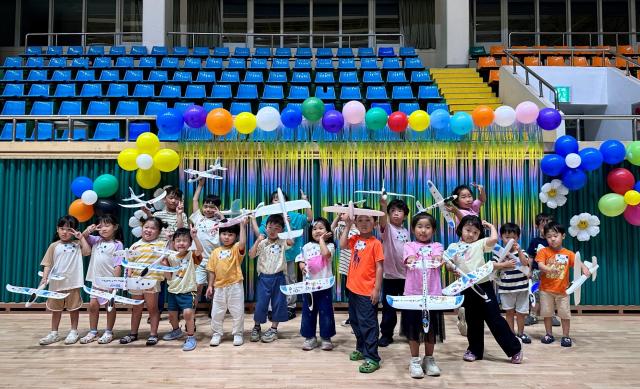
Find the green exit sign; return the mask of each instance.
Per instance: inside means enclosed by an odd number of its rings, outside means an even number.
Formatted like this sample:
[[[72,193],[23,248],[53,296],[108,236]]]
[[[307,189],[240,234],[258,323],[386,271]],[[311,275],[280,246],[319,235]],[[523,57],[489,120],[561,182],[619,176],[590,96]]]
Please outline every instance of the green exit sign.
[[[556,86],[555,89],[557,93],[558,98],[558,102],[563,103],[569,103],[571,100],[571,90],[569,86]]]

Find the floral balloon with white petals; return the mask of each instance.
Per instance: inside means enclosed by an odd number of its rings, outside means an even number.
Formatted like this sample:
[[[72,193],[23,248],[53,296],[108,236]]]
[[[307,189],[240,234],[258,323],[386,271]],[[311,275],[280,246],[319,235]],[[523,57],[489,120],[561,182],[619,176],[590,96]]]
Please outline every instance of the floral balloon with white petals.
[[[557,179],[553,179],[552,181],[543,185],[539,194],[539,198],[541,202],[545,204],[550,208],[554,209],[562,206],[566,203],[567,199],[567,195],[569,192],[568,188],[563,184],[561,180]]]
[[[583,242],[588,241],[593,237],[597,236],[600,231],[599,224],[600,226],[600,221],[598,217],[587,213],[581,213],[574,216],[570,219],[570,226],[568,230],[569,234],[574,237]]]

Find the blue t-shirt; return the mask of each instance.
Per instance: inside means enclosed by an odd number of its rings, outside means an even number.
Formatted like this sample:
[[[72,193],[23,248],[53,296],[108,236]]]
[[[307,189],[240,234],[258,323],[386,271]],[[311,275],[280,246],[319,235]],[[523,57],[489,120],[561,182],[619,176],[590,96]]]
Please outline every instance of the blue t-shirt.
[[[537,253],[537,247],[540,245],[547,247],[548,243],[546,239],[542,237],[538,236],[535,236],[531,241],[526,251],[530,258],[535,258]],[[532,269],[537,270],[538,269],[538,265],[537,261],[533,260],[532,265]]]
[[[306,215],[301,214],[296,212],[287,212],[290,219],[290,226],[292,230],[306,229],[308,225],[308,221]],[[295,261],[295,258],[300,254],[303,244],[304,235],[293,240],[294,244],[290,249],[285,252],[285,258],[287,262]],[[261,234],[266,235],[266,225],[268,217],[263,217],[259,229]]]

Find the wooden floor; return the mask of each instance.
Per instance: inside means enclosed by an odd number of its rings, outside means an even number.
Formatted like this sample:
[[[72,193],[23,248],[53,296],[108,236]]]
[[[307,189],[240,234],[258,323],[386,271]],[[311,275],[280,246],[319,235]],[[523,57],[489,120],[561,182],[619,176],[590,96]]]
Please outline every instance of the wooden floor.
[[[0,387],[23,388],[48,387],[83,388],[112,387],[124,388],[173,386],[207,388],[376,388],[380,387],[401,388],[411,387],[476,388],[488,387],[498,384],[505,388],[640,388],[640,316],[575,316],[572,321],[574,345],[571,349],[560,348],[559,342],[545,346],[538,341],[544,332],[542,324],[526,328],[534,343],[525,346],[525,359],[522,365],[511,365],[487,331],[485,359],[474,363],[463,362],[461,358],[466,346],[466,339],[457,333],[454,316],[446,316],[448,337],[445,343],[437,345],[435,355],[443,375],[416,380],[409,377],[408,368],[409,352],[407,343],[398,339],[390,347],[379,349],[383,362],[381,370],[369,375],[357,373],[358,363],[348,361],[348,354],[354,349],[355,339],[349,328],[338,325],[334,351],[328,352],[317,349],[309,352],[300,350],[302,339],[299,335],[300,315],[292,321],[281,325],[279,340],[272,344],[250,343],[246,332],[246,344],[234,348],[229,334],[218,348],[209,347],[210,330],[208,318],[204,315],[197,317],[199,347],[193,352],[181,352],[181,341],[162,342],[154,347],[146,347],[143,340],[123,347],[116,341],[108,345],[91,344],[66,346],[62,342],[48,346],[38,346],[38,340],[48,332],[50,316],[46,314],[0,314]],[[129,321],[128,313],[118,313],[116,338],[126,334]],[[88,315],[82,312],[80,320],[82,336],[88,325]],[[69,318],[65,313],[61,326],[61,336],[66,336]],[[161,336],[171,328],[165,319],[160,326]],[[247,315],[244,328],[249,331],[252,325],[251,315]],[[346,313],[335,313],[338,324],[346,318]],[[142,324],[141,335],[147,336],[148,325]],[[225,322],[226,330],[231,323]]]

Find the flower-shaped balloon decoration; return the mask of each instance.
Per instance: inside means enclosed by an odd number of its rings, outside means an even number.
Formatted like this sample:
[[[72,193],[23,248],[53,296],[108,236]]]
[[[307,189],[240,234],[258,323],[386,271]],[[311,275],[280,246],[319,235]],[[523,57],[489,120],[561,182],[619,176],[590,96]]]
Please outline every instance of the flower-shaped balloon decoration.
[[[137,170],[136,175],[136,182],[143,188],[150,189],[158,185],[160,181],[160,172],[169,172],[175,170],[179,165],[179,156],[173,149],[160,149],[159,139],[154,133],[147,132],[142,134],[137,138],[136,143],[137,148],[127,148],[121,151],[117,158],[118,164],[123,170],[132,171]]]
[[[566,195],[570,192],[567,187],[563,185],[562,181],[558,179],[553,179],[552,181],[543,185],[539,194],[539,198],[541,202],[546,204],[550,208],[554,209],[562,206],[566,203],[567,199]]]
[[[598,217],[587,213],[581,213],[574,216],[570,219],[570,226],[568,231],[571,236],[576,237],[580,241],[589,241],[591,237],[594,237],[599,234],[600,230],[599,225],[600,225],[600,221]]]
[[[625,219],[631,224],[636,226],[640,226],[640,182],[636,183],[633,174],[628,170],[624,168],[616,168],[609,173],[607,177],[607,183],[609,187],[614,193],[610,193],[606,194],[600,198],[598,205],[600,212],[609,217],[614,217],[623,214]]]
[[[579,151],[578,141],[573,137],[565,134],[557,139],[554,146],[555,154],[546,155],[541,161],[540,166],[543,173],[552,177],[561,177],[562,183],[570,190],[579,190],[586,184],[587,180],[586,172],[596,170],[602,165],[604,158],[600,150],[589,147]]]
[[[110,174],[102,174],[93,181],[88,177],[84,176],[79,176],[74,179],[71,184],[71,190],[74,195],[79,198],[71,203],[68,210],[69,214],[75,217],[81,222],[87,221],[96,213],[99,215],[106,213],[116,213],[118,209],[117,204],[111,200],[105,199],[116,194],[118,187],[118,181],[116,177]]]
[[[144,220],[146,220],[148,216],[142,209],[139,209],[134,212],[134,216],[129,219],[128,223],[131,228],[131,232],[135,237],[140,238],[142,233],[142,227]],[[153,211],[158,211],[164,209],[165,205],[163,201],[159,201],[152,204],[153,208],[152,212]],[[160,195],[165,189],[163,188],[157,188],[153,195],[154,198]]]

